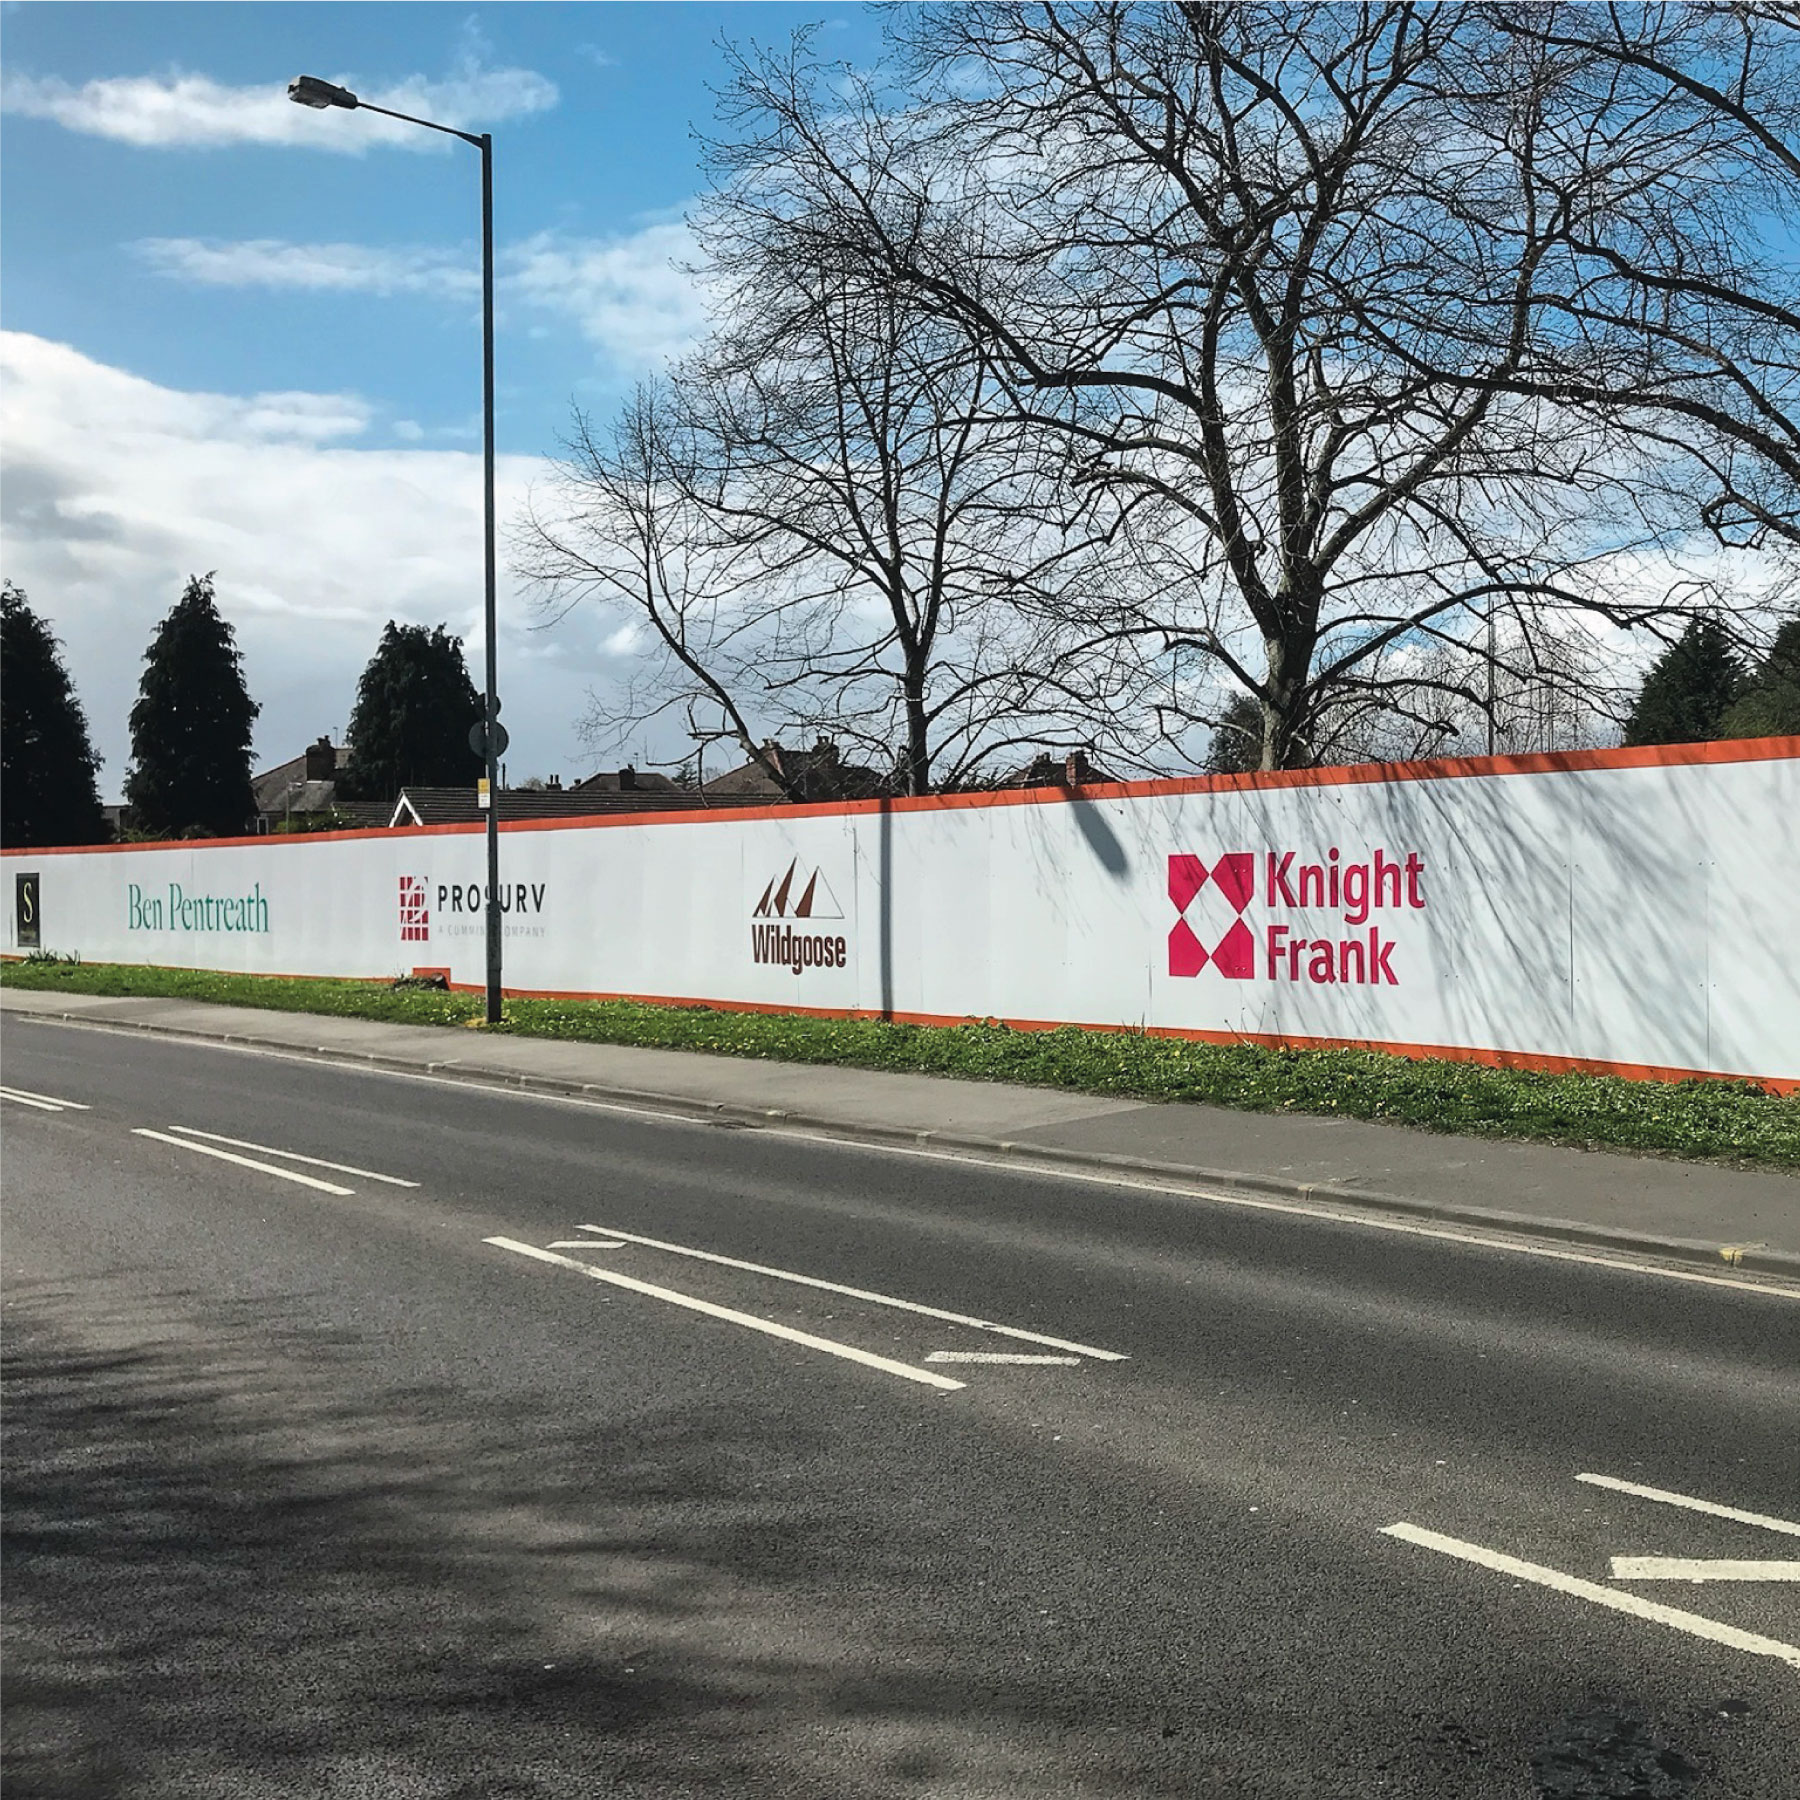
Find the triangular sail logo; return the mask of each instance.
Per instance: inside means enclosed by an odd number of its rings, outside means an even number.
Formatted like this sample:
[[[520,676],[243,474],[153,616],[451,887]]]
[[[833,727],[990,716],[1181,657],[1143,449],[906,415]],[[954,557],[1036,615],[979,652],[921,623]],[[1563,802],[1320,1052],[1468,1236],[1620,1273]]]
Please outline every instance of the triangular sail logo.
[[[802,875],[796,857],[781,875],[770,880],[754,909],[753,916],[804,919],[842,919],[844,914],[822,871],[816,867],[808,874]]]

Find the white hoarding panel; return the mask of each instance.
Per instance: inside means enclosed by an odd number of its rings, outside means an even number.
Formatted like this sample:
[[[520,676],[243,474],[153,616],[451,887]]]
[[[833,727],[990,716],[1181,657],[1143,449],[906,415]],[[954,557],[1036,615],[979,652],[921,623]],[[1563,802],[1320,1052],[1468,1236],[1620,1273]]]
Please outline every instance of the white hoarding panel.
[[[921,1019],[1072,1023],[1299,1043],[1348,1041],[1536,1062],[1800,1079],[1800,739],[1229,779],[795,809],[765,809],[508,827],[502,846],[506,986],[516,992],[607,995]],[[13,874],[37,877],[8,918],[8,952],[31,943],[94,960],[375,979],[430,968],[467,987],[484,980],[484,845],[479,827],[6,854]]]

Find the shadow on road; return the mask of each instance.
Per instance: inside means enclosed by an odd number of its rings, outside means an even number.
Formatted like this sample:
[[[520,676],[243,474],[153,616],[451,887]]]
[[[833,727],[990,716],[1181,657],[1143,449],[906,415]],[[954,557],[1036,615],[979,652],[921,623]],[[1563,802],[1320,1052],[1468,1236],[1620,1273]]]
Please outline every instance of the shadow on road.
[[[6,1791],[10,1799],[136,1795],[556,1796],[577,1794],[853,1796],[909,1792],[1149,1795],[1191,1791],[1163,1761],[1172,1729],[1119,1704],[1121,1739],[1066,1767],[1069,1739],[1094,1712],[1094,1684],[1075,1694],[1050,1669],[1009,1682],[964,1659],[946,1625],[918,1626],[920,1569],[903,1543],[869,1548],[857,1591],[821,1614],[818,1546],[833,1528],[822,1499],[777,1492],[757,1420],[643,1409],[603,1432],[545,1406],[477,1419],[463,1390],[381,1388],[367,1379],[366,1346],[282,1323],[279,1304],[232,1307],[165,1292],[147,1323],[143,1305],[87,1283],[14,1290],[6,1306]],[[858,1640],[856,1620],[895,1619],[879,1645]]]

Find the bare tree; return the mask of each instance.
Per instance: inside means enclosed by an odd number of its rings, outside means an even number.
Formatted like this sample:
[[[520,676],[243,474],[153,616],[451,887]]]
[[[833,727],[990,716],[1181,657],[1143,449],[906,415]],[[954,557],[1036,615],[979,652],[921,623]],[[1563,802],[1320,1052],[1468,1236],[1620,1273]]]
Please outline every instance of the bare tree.
[[[1159,713],[1162,741],[1179,744],[1221,676],[1257,701],[1265,768],[1330,757],[1377,713],[1429,745],[1511,685],[1609,707],[1606,639],[1627,627],[1671,635],[1700,607],[1755,629],[1749,560],[1800,545],[1800,286],[1782,220],[1800,216],[1800,37],[1792,10],[1744,6],[1036,4],[1007,0],[905,12],[899,27],[913,103],[808,66],[803,54],[746,59],[739,73],[729,174],[737,192],[787,206],[791,242],[940,316],[980,345],[1004,398],[992,414],[1062,444],[1073,488],[1108,504],[1140,575],[1084,617],[1085,640],[1200,653],[1209,679],[1169,686]]]
[[[987,354],[960,326],[795,236],[787,203],[724,188],[696,221],[705,278],[718,299],[714,333],[659,389],[640,393],[604,439],[581,423],[553,503],[538,505],[526,526],[525,560],[553,610],[594,598],[647,630],[649,654],[637,684],[592,719],[595,737],[624,737],[672,715],[699,746],[732,741],[785,787],[790,780],[760,746],[765,733],[798,730],[859,750],[905,794],[961,783],[1023,743],[1095,743],[1134,672],[1128,647],[1083,642],[1073,590],[1097,577],[1097,542],[1058,491],[1062,470],[1036,433],[1009,419]]]

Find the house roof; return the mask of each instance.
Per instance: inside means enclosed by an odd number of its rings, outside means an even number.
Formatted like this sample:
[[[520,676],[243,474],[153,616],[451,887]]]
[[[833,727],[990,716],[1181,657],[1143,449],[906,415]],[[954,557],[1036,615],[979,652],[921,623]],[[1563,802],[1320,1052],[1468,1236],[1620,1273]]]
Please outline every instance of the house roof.
[[[818,801],[879,797],[888,787],[876,769],[842,762],[836,744],[821,738],[811,750],[795,750],[773,742],[763,744],[762,752],[798,790],[801,801]],[[706,782],[701,791],[709,797],[732,799],[742,802],[781,803],[790,795],[755,758]]]
[[[664,774],[627,768],[623,770],[604,770],[570,786],[566,792],[577,794],[605,792],[636,791],[676,792],[683,791],[673,779]]]
[[[672,787],[668,789],[640,789],[587,791],[567,790],[502,789],[497,796],[500,820],[598,817],[634,813],[719,809],[750,803],[751,796],[738,801]],[[409,787],[401,791],[387,822],[397,828],[416,826],[479,822],[487,817],[474,787]]]
[[[253,776],[251,784],[255,806],[260,813],[325,811],[331,806],[335,781],[308,780],[308,766],[318,755],[320,746],[315,745],[295,757]],[[336,773],[340,774],[348,767],[350,756],[348,746],[333,746]],[[322,800],[317,797],[320,790],[325,794]]]

